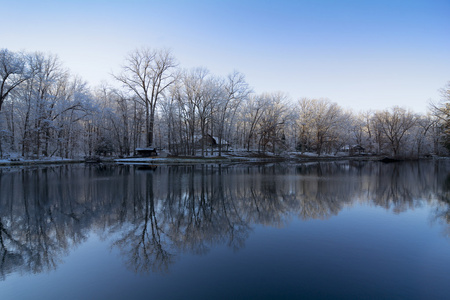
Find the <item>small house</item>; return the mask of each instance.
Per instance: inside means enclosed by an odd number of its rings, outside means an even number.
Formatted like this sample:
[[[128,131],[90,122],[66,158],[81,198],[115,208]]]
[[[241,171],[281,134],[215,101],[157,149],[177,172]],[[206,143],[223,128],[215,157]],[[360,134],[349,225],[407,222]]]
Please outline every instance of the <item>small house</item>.
[[[137,148],[135,149],[137,156],[142,157],[148,157],[157,156],[158,154],[156,150],[156,148]]]

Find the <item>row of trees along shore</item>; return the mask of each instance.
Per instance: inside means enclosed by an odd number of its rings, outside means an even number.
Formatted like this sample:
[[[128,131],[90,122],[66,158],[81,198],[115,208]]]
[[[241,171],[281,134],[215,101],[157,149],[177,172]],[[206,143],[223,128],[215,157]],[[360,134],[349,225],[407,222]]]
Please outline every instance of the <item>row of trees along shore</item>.
[[[112,75],[113,85],[90,88],[87,83],[64,68],[57,56],[38,52],[16,52],[0,49],[0,158],[19,156],[26,158],[49,158],[53,157],[72,158],[96,155],[131,156],[138,147],[153,147],[165,149],[172,155],[222,155],[224,151],[243,150],[280,155],[294,151],[301,153],[311,152],[321,155],[332,155],[342,151],[398,157],[419,157],[430,154],[448,155],[450,148],[450,81],[442,90],[442,100],[429,104],[429,111],[425,114],[419,114],[401,107],[393,107],[378,111],[355,112],[342,109],[338,104],[326,99],[291,99],[283,92],[257,94],[252,91],[243,74],[235,71],[224,77],[213,75],[206,68],[181,69],[171,52],[166,50],[143,48],[132,52],[126,57],[120,72]]]

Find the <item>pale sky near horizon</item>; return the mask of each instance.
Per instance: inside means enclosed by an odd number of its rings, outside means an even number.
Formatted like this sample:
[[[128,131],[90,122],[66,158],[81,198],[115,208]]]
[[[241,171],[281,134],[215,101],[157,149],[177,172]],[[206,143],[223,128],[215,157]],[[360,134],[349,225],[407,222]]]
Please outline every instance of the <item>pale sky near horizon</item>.
[[[50,1],[0,0],[2,27],[0,31],[0,47],[15,51],[39,51],[58,55],[64,66],[94,87],[104,81],[112,83],[111,72],[118,72],[128,52],[140,47],[169,48],[183,68],[204,67],[217,75],[225,76],[234,70],[242,72],[256,93],[281,91],[288,93],[293,100],[301,98],[327,98],[352,111],[385,109],[397,105],[422,113],[426,111],[429,100],[438,101],[440,97],[438,90],[450,81],[450,0],[381,0],[377,1],[353,0],[331,0],[265,1],[261,0],[185,1],[102,0]]]

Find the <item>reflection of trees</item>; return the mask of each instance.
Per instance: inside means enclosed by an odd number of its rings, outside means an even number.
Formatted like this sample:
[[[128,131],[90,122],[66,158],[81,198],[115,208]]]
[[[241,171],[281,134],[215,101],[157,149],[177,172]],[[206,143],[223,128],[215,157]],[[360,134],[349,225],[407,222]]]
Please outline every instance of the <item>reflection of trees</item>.
[[[435,220],[439,222],[443,223],[444,229],[444,235],[450,238],[450,172],[445,176],[445,180],[442,185],[442,190],[437,193],[437,200],[434,209]]]
[[[144,187],[144,194],[136,193],[140,189],[134,190],[133,199],[135,204],[133,218],[122,235],[114,244],[120,248],[123,255],[128,258],[127,265],[136,272],[161,271],[166,271],[173,260],[173,255],[168,251],[169,245],[169,241],[165,234],[163,229],[158,223],[157,213],[155,207],[155,201],[154,196],[152,174],[146,174],[146,179]]]
[[[442,192],[440,193],[438,193],[438,199],[444,202],[449,203],[450,203],[450,173],[448,174],[447,174],[446,178],[443,184]]]
[[[282,227],[292,218],[311,219],[324,219],[337,214],[346,206],[358,201],[367,201],[397,213],[422,205],[425,200],[435,208],[434,216],[448,228],[450,212],[448,166],[437,163],[416,163],[386,164],[363,162],[333,162],[329,163],[315,163],[292,166],[281,164],[258,166],[161,166],[154,170],[143,171],[131,166],[68,166],[0,170],[0,271],[3,277],[12,271],[29,272],[39,272],[56,268],[63,256],[73,247],[84,241],[90,231],[95,230],[99,234],[114,238],[113,246],[119,248],[128,267],[137,272],[157,271],[166,272],[179,253],[204,254],[217,245],[228,245],[233,251],[243,248],[254,224]]]
[[[165,217],[168,222],[168,231],[177,248],[183,251],[190,251],[197,254],[206,254],[211,246],[225,243],[234,249],[240,249],[248,235],[249,225],[243,218],[232,189],[225,180],[228,176],[223,174],[226,170],[204,166],[197,170],[193,167],[188,167],[188,172],[183,175],[183,179],[179,178],[178,172],[169,171],[167,179],[167,196],[165,200],[166,205]]]
[[[436,196],[442,188],[436,180],[440,178],[439,170],[435,169],[435,164],[428,162],[419,162],[415,163],[372,164],[367,168],[374,177],[368,178],[370,180],[367,198],[375,204],[397,213],[418,207],[423,206],[423,200],[430,200],[437,197]]]
[[[396,164],[378,165],[372,169],[378,175],[374,183],[373,198],[373,202],[378,205],[387,209],[391,209],[397,213],[405,211],[409,208],[413,208],[415,204],[414,201],[414,196],[422,194],[419,186],[418,191],[415,186],[411,185],[411,179],[420,186],[421,185],[420,180],[414,180],[417,175],[418,175],[412,164],[402,164],[394,163]]]
[[[1,257],[0,270],[3,277],[13,270],[34,273],[56,268],[61,256],[73,245],[83,241],[85,237],[81,230],[86,226],[78,226],[77,215],[67,206],[60,202],[64,197],[68,202],[72,200],[65,189],[58,188],[50,182],[55,179],[55,170],[51,168],[44,168],[17,173],[12,176],[3,176],[0,172],[0,189],[2,193],[0,205],[0,253]]]
[[[434,212],[433,210],[434,216],[434,220],[437,222],[442,224],[443,228],[443,233],[446,237],[450,237],[450,203],[439,202],[438,201],[434,207]]]
[[[117,240],[114,244],[120,248],[124,256],[128,258],[127,265],[137,272],[160,271],[166,271],[173,259],[174,255],[169,252],[166,247],[166,240],[163,234],[164,234],[159,227],[151,204],[148,203],[150,212],[146,210],[142,217],[141,221],[131,225],[131,229],[125,232],[122,237]]]

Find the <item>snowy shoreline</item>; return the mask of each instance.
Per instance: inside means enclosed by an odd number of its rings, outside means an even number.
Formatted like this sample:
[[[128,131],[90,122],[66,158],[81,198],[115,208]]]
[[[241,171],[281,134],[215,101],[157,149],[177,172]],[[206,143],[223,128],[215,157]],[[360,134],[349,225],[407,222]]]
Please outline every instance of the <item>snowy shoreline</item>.
[[[19,166],[40,165],[61,164],[63,164],[84,163],[84,160],[80,159],[56,159],[52,160],[37,159],[33,160],[0,160],[0,166]]]
[[[99,163],[130,164],[144,165],[173,164],[207,164],[238,163],[264,163],[283,162],[302,163],[306,162],[335,161],[340,161],[344,160],[353,161],[357,160],[364,161],[380,161],[385,157],[375,156],[306,156],[302,157],[282,156],[251,157],[245,156],[225,156],[221,157],[181,157],[183,158],[173,157],[125,158],[118,159],[108,158],[101,159]],[[62,164],[74,164],[78,163],[95,164],[87,162],[83,159],[61,159],[43,160],[36,159],[34,160],[0,160],[0,166],[26,166],[39,165]],[[429,158],[420,158],[420,160],[425,160]]]

